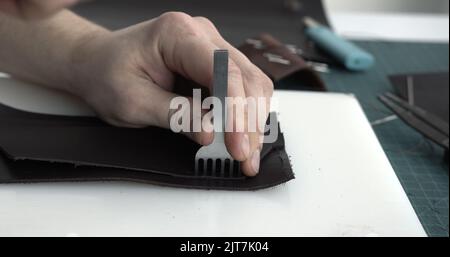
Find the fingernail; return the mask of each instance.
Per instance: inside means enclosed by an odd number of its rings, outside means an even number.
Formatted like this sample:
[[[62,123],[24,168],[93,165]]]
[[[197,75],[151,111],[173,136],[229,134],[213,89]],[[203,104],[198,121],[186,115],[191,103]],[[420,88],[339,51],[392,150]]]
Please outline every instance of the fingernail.
[[[255,174],[257,174],[259,172],[260,160],[260,151],[258,150],[256,150],[253,154],[251,161],[252,167]]]
[[[241,149],[243,154],[245,158],[249,158],[248,157],[250,153],[250,142],[248,134],[244,134],[243,139],[241,143]]]

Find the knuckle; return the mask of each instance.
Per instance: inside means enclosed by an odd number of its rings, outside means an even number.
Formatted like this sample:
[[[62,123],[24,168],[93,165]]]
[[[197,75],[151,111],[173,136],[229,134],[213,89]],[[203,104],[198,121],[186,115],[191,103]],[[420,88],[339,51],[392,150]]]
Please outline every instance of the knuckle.
[[[192,18],[191,16],[185,13],[181,12],[165,12],[167,13],[163,13],[160,17],[159,16],[160,20],[168,22],[181,23],[189,22]]]
[[[250,85],[258,88],[261,89],[261,95],[272,95],[274,88],[274,86],[272,80],[266,75],[261,71],[259,69],[255,69],[253,70],[247,74],[247,78]]]
[[[160,16],[158,20],[161,26],[162,31],[163,30],[174,30],[179,33],[186,34],[190,34],[197,35],[198,31],[196,24],[191,16],[185,13],[181,12],[166,12]]]
[[[202,24],[212,28],[215,28],[215,26],[211,20],[203,16],[199,16],[195,17],[195,19],[196,20]]]
[[[229,78],[232,83],[229,84],[229,87],[233,90],[243,86],[243,81],[242,72],[239,67],[238,67],[235,65],[230,65],[228,70]]]
[[[265,90],[267,92],[271,95],[273,94],[274,88],[274,84],[272,80],[266,75],[263,73],[262,72],[261,80],[261,84]]]
[[[236,78],[238,79],[242,79],[242,72],[240,68],[236,65],[234,63],[230,63],[228,73],[229,71],[229,76],[230,76],[236,79]]]

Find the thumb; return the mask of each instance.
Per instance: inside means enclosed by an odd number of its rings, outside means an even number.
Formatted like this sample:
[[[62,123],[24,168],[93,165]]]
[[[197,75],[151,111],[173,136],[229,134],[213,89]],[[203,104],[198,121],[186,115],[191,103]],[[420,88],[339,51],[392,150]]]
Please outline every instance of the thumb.
[[[212,115],[208,111],[201,108],[201,103],[195,103],[191,97],[178,96],[170,100],[169,122],[169,126],[172,131],[178,133],[182,133],[194,141],[201,145],[207,145],[212,143],[214,136],[213,130]]]
[[[133,90],[129,90],[125,97],[128,100],[121,104],[120,110],[121,124],[131,127],[136,127],[157,126],[163,128],[170,129],[174,132],[183,134],[199,144],[204,145],[210,144],[213,140],[213,127],[212,122],[208,119],[203,119],[207,111],[198,108],[194,110],[193,98],[181,96],[163,89],[156,85],[145,83],[145,85],[140,85],[134,84]]]

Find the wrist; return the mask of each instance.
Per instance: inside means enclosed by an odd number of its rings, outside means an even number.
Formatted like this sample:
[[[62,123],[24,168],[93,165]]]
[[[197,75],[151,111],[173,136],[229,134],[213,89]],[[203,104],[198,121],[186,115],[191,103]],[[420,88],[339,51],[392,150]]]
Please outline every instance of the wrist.
[[[95,26],[95,27],[79,36],[68,50],[68,58],[67,63],[68,63],[65,77],[66,79],[65,90],[80,97],[84,96],[85,92],[96,78],[96,76],[100,76],[98,73],[99,69],[98,64],[98,53],[102,48],[106,39],[111,33],[111,32],[103,28]]]

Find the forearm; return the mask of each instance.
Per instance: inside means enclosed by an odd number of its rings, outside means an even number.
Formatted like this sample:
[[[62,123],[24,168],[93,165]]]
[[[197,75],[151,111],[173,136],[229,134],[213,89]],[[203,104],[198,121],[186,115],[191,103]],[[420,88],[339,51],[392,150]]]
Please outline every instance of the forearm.
[[[13,18],[0,13],[0,71],[5,72],[22,79],[71,92],[73,91],[73,76],[77,76],[73,72],[73,59],[76,58],[76,49],[92,38],[104,33],[108,33],[107,30],[88,21],[76,15],[69,11],[63,11],[48,19],[40,21],[27,22]]]

